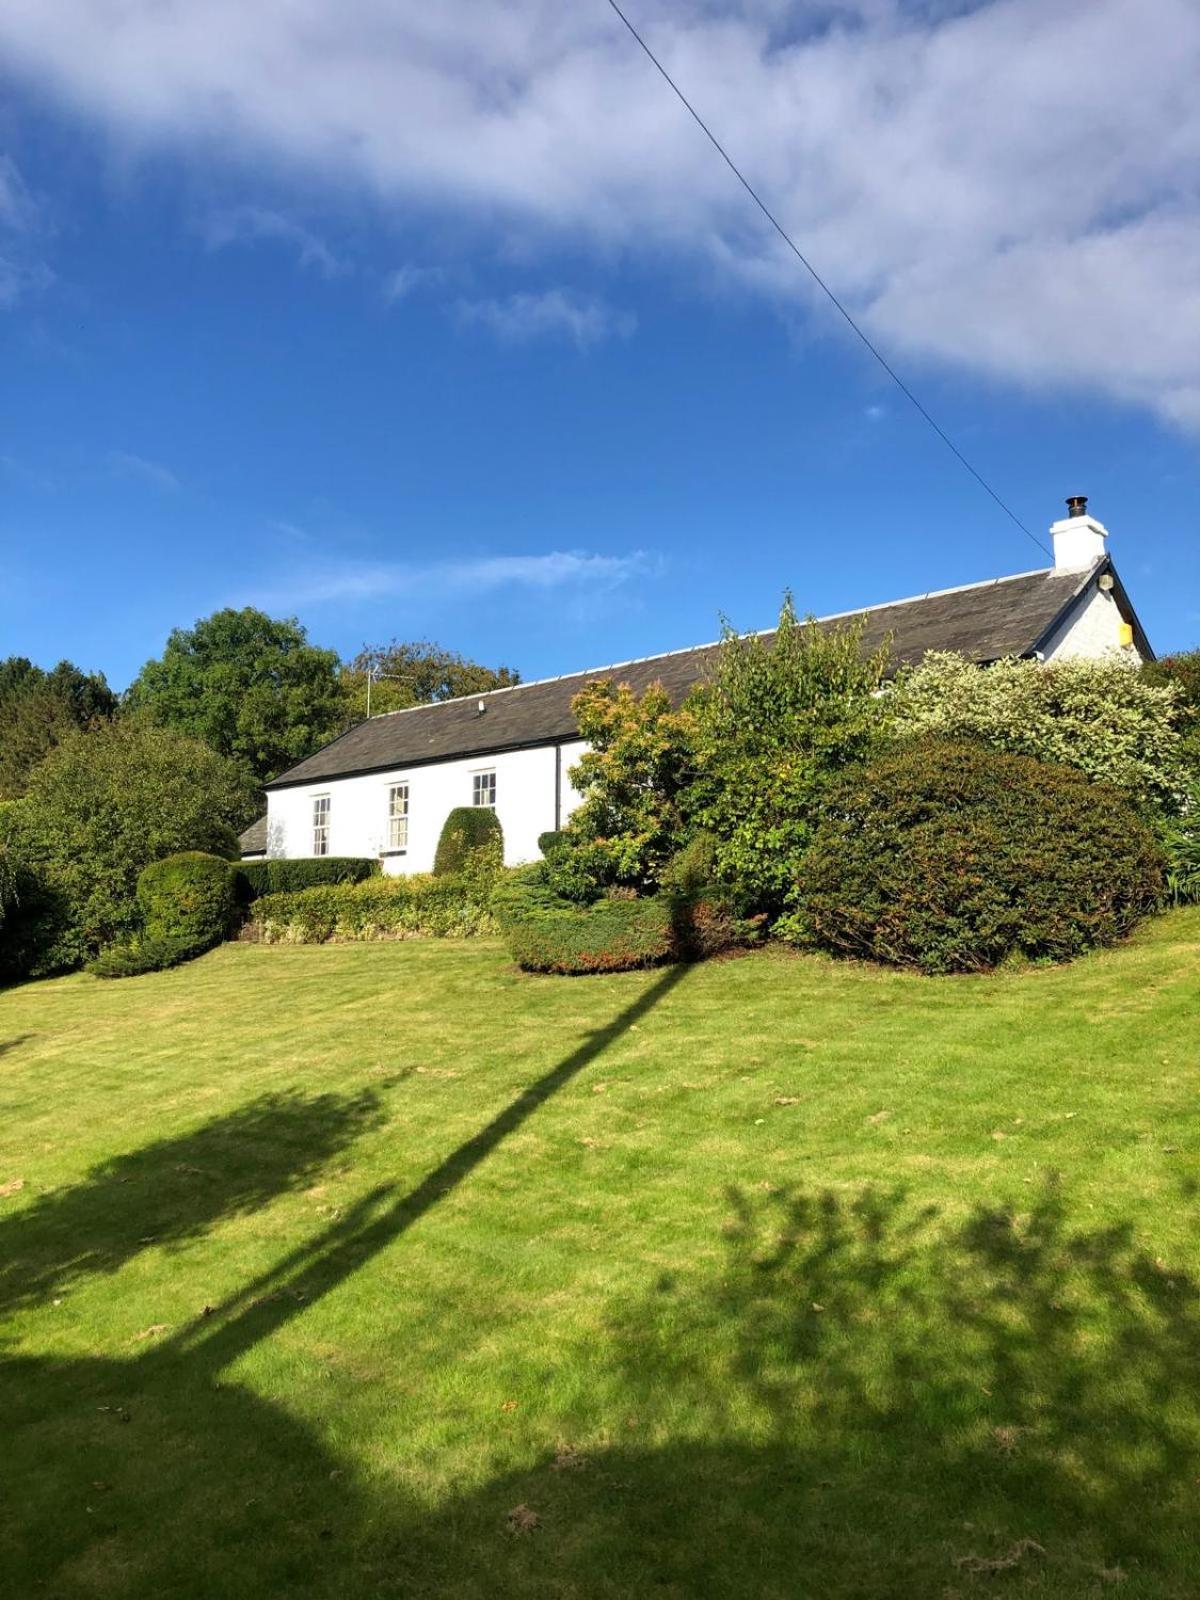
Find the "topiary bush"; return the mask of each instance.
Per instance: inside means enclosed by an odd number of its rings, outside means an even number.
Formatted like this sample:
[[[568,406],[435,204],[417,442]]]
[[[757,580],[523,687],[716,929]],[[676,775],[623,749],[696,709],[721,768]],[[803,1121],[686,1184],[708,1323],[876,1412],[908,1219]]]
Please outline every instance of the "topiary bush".
[[[483,856],[498,868],[503,858],[503,836],[500,821],[494,810],[485,806],[455,807],[449,814],[443,827],[436,850],[433,871],[435,876],[459,875],[472,866],[472,857]]]
[[[293,892],[313,887],[345,883],[357,883],[379,874],[380,866],[377,860],[368,858],[326,856],[322,857],[287,859],[278,858],[236,864],[236,886],[237,901],[243,908],[264,894]]]
[[[233,866],[228,860],[201,852],[180,852],[151,864],[142,871],[137,882],[137,902],[145,940],[185,941],[207,949],[223,940],[231,930],[235,913]]]
[[[532,906],[504,922],[504,933],[515,960],[526,971],[575,975],[653,967],[677,958],[677,941],[671,904],[666,897],[603,899],[586,906],[560,904]]]
[[[343,883],[260,897],[250,909],[250,928],[266,943],[322,943],[332,939],[354,941],[424,937],[467,937],[493,931],[495,926],[486,898],[482,898],[469,878],[416,874],[404,877],[375,877],[356,884]]]
[[[1164,885],[1162,853],[1151,832],[1122,792],[1070,768],[967,744],[922,740],[850,773],[831,795],[828,811],[799,870],[799,913],[789,928],[831,950],[937,973],[984,971],[1011,957],[1062,960],[1116,940],[1161,903]]]

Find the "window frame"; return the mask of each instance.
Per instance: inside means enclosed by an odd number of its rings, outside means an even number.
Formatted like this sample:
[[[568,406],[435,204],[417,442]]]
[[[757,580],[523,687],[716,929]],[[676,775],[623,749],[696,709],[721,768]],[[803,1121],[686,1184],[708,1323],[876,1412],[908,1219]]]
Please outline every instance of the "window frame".
[[[382,854],[389,856],[407,854],[409,838],[409,820],[411,809],[411,784],[408,778],[389,781],[386,786],[387,800],[387,815],[386,846]],[[395,797],[399,790],[404,790],[404,808],[402,814],[395,811]],[[396,823],[403,823],[403,841],[398,843],[396,839]]]
[[[330,791],[311,796],[312,803],[311,822],[312,831],[311,840],[313,858],[329,857],[330,852],[331,803],[332,797]]]
[[[497,777],[495,767],[479,769],[472,772],[472,795],[471,804],[472,808],[496,810],[497,800]],[[481,783],[491,797],[484,799],[479,799]]]

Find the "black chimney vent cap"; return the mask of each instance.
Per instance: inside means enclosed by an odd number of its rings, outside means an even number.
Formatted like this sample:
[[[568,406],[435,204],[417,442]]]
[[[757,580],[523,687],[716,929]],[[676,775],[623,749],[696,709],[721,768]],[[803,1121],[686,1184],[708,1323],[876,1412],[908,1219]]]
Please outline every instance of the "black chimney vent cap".
[[[1069,518],[1084,517],[1087,513],[1088,497],[1083,495],[1076,495],[1068,498],[1066,502]]]

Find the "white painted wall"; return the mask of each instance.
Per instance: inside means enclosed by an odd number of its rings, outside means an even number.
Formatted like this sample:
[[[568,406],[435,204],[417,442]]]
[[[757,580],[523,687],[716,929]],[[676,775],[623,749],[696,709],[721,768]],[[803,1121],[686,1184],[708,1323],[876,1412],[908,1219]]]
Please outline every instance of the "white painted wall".
[[[537,836],[555,827],[555,748],[544,748],[393,770],[269,792],[268,797],[268,855],[293,858],[313,855],[313,800],[320,795],[329,795],[329,855],[378,858],[387,848],[389,787],[401,781],[409,784],[408,847],[403,855],[383,855],[384,872],[401,874],[430,871],[445,818],[454,807],[471,804],[475,772],[496,772],[496,811],[503,829],[506,865],[538,859]],[[568,771],[585,747],[577,741],[561,749],[561,817],[563,821],[580,801],[569,782]]]
[[[1124,619],[1111,592],[1105,593],[1094,582],[1084,593],[1043,646],[1044,660],[1085,657],[1094,658],[1117,652],[1135,666],[1143,659],[1135,645],[1123,646],[1121,642],[1121,626]]]

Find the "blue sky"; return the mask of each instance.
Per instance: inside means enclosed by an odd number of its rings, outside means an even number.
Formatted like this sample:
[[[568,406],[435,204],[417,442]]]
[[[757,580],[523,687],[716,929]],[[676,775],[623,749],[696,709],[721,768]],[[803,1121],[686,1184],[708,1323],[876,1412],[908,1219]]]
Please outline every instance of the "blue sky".
[[[255,6],[214,5],[200,31],[195,8],[130,0],[117,21],[83,0],[0,7],[0,372],[0,653],[74,659],[122,687],[173,628],[228,603],[299,615],[315,640],[350,653],[362,643],[423,636],[535,677],[712,638],[722,611],[741,627],[768,624],[787,585],[802,609],[829,612],[1042,565],[1045,559],[969,480],[776,249],[714,157],[600,3],[571,18],[540,0],[448,0],[435,18],[378,0]],[[1069,492],[1088,492],[1154,643],[1162,650],[1200,641],[1197,490],[1200,485],[1200,120],[1190,88],[1200,67],[1200,24],[1187,4],[1009,0],[966,6],[647,3],[631,9],[771,201],[972,460],[1041,537]],[[1096,85],[1054,117],[1064,60]]]

